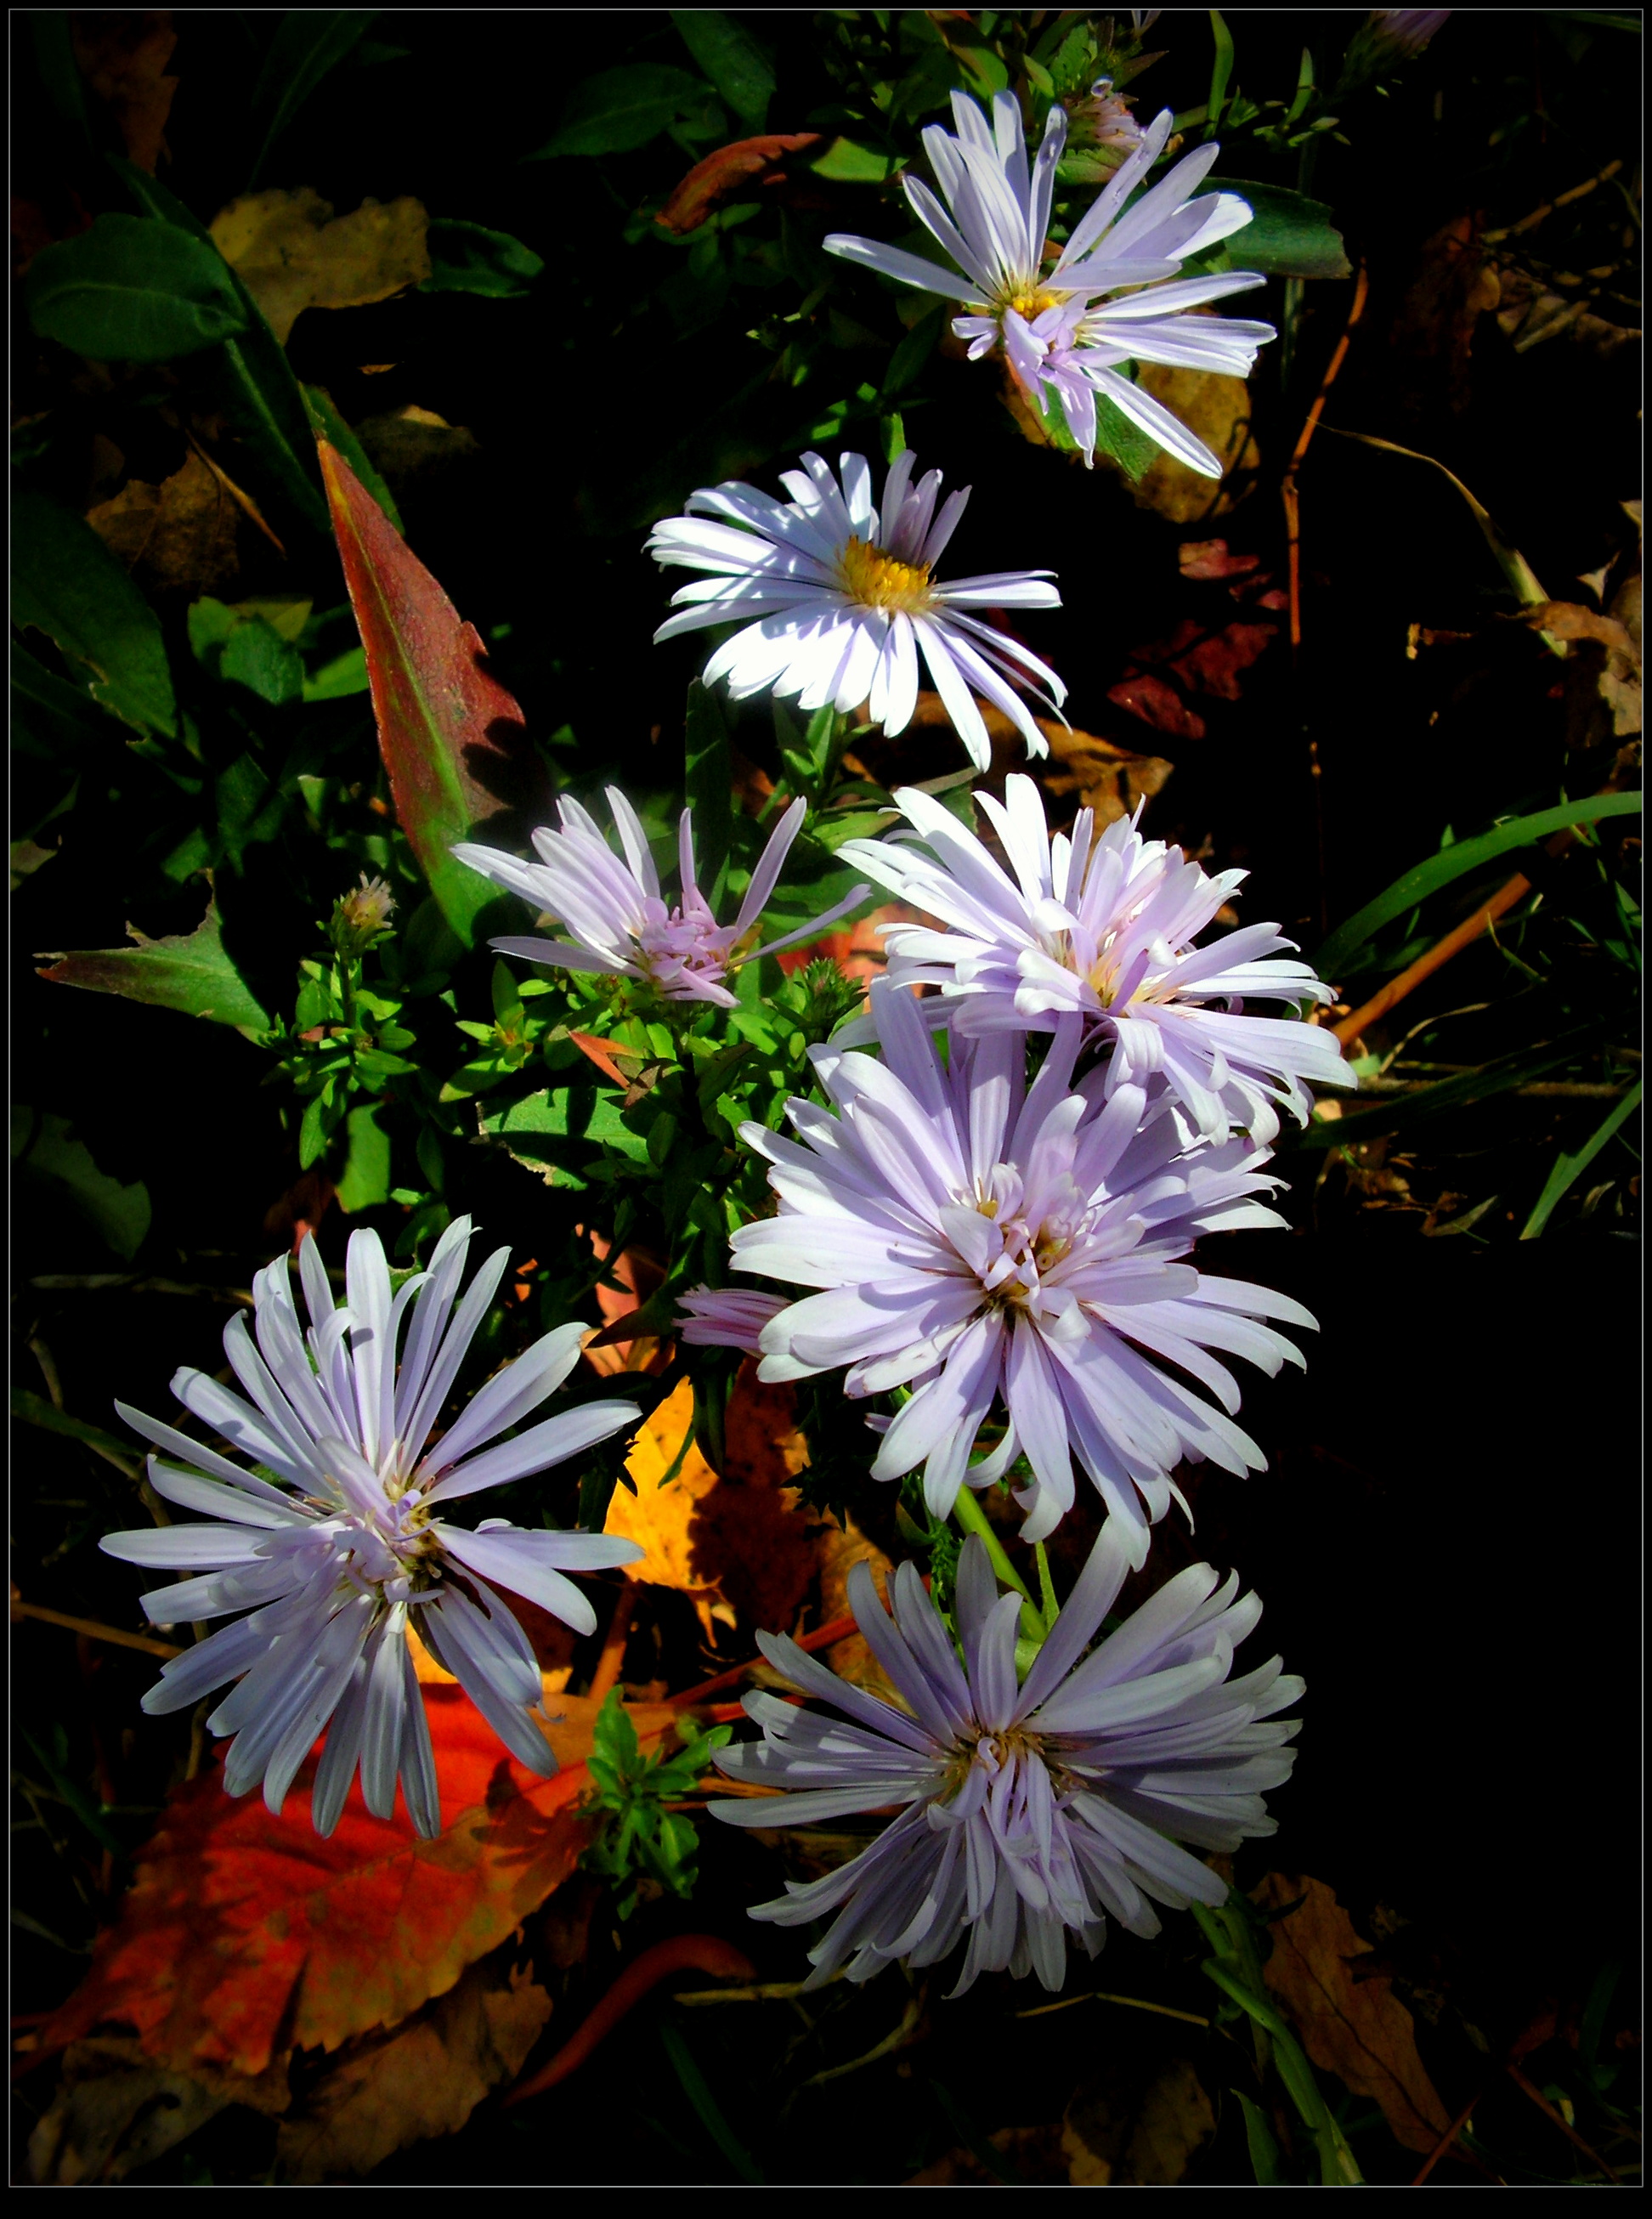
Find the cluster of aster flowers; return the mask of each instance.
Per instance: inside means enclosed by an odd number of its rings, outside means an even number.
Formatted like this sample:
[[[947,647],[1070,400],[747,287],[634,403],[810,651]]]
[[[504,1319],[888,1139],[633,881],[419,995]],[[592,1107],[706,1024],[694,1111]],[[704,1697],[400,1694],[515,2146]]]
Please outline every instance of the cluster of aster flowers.
[[[834,1377],[866,1414],[870,1477],[919,1480],[930,1517],[968,1528],[948,1607],[904,1563],[884,1606],[862,1566],[849,1600],[893,1700],[848,1684],[777,1633],[762,1651],[803,1700],[748,1697],[761,1738],[717,1756],[744,1796],[712,1805],[719,1819],[767,1827],[897,1811],[860,1856],[752,1914],[788,1924],[832,1922],[810,1952],[815,1981],[965,1953],[958,1987],[991,1970],[1062,1982],[1068,1936],[1093,1955],[1110,1918],[1149,1935],[1159,1905],[1220,1904],[1226,1885],[1200,1856],[1272,1830],[1261,1796],[1289,1775],[1296,1682],[1273,1662],[1231,1676],[1260,1605],[1205,1565],[1179,1574],[1121,1622],[1108,1622],[1191,1462],[1256,1471],[1233,1359],[1276,1373],[1314,1320],[1289,1298],[1191,1261],[1202,1235],[1277,1224],[1268,1145],[1347,1071],[1336,1040],[1301,1014],[1332,995],[1266,923],[1201,943],[1241,880],[1088,810],[1053,836],[1031,779],[973,797],[997,849],[926,791],[897,791],[904,830],[841,850],[865,881],[808,924],[755,944],[809,808],[800,797],[780,812],[732,918],[720,920],[699,879],[691,811],[680,819],[674,899],[627,797],[606,789],[618,849],[571,797],[525,858],[470,843],[455,852],[556,932],[494,940],[499,954],[591,978],[697,1025],[736,1006],[740,966],[819,934],[881,886],[922,917],[885,928],[889,965],[860,1016],[810,1051],[816,1097],[786,1103],[790,1134],[748,1122],[740,1138],[767,1165],[773,1207],[732,1234],[727,1284],[680,1298],[682,1346],[748,1352],[766,1382]],[[240,1393],[186,1369],[173,1392],[221,1450],[132,1409],[156,1495],[205,1520],[108,1536],[109,1553],[178,1578],[143,1598],[152,1620],[232,1621],[166,1666],[146,1707],[177,1711],[229,1684],[207,1725],[229,1740],[224,1785],[277,1810],[320,1736],[313,1822],[329,1833],[357,1775],[368,1810],[437,1832],[440,1798],[409,1639],[453,1674],[520,1762],[549,1772],[539,1667],[501,1588],[588,1633],[595,1614],[567,1574],[617,1566],[640,1554],[631,1541],[450,1517],[459,1499],[547,1470],[638,1420],[634,1403],[597,1400],[523,1426],[569,1375],[587,1327],[552,1331],[452,1411],[461,1366],[496,1294],[508,1251],[492,1255],[461,1294],[471,1227],[461,1218],[398,1285],[374,1233],[352,1234],[340,1304],[311,1236],[298,1249],[302,1325],[286,1257],[265,1269],[224,1343]],[[741,482],[699,490],[648,542],[661,566],[693,571],[657,638],[722,626],[704,681],[903,731],[916,713],[921,668],[978,770],[993,761],[982,699],[1044,753],[1034,705],[1059,716],[1061,680],[987,612],[1059,606],[1046,570],[935,576],[969,498],[900,451],[879,487],[864,457],[804,455],[780,500]],[[909,177],[907,197],[956,270],[860,239],[829,239],[831,251],[965,306],[954,328],[1093,450],[1102,396],[1197,470],[1217,463],[1121,369],[1133,359],[1245,372],[1270,328],[1192,314],[1258,277],[1180,277],[1181,266],[1250,221],[1233,194],[1197,195],[1218,150],[1202,147],[1150,186],[1171,119],[1140,129],[1096,87],[1118,169],[1065,244],[1047,240],[1065,113],[1057,107],[1030,162],[1015,102],[954,100],[955,132],[923,134],[938,194]],[[1100,1497],[1101,1532],[1064,1607],[1040,1612],[1021,1591],[976,1498],[1008,1485],[1037,1546],[1078,1507],[1081,1475]],[[363,880],[338,929],[359,949],[385,928],[388,892]]]

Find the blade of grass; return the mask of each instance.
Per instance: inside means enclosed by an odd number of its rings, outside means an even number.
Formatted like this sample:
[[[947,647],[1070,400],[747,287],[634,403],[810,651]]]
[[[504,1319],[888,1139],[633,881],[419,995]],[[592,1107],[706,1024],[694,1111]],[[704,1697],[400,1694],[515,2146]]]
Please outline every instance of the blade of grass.
[[[1637,1081],[1626,1095],[1616,1104],[1581,1150],[1560,1153],[1541,1194],[1519,1236],[1522,1240],[1539,1238],[1556,1205],[1586,1168],[1640,1107],[1644,1083]]]
[[[765,2185],[763,2174],[728,2124],[681,2033],[664,2017],[658,2029],[669,2060],[685,2093],[713,2141],[741,2179],[751,2185]]]

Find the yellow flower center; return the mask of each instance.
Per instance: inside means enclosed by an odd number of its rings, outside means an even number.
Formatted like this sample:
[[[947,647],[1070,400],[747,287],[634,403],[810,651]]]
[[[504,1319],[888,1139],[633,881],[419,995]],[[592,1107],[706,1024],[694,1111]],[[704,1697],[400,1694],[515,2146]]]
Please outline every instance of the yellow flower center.
[[[919,613],[929,606],[931,597],[928,565],[904,563],[871,544],[852,536],[839,557],[839,575],[844,592],[855,602],[864,606]]]
[[[1038,288],[1018,292],[1000,300],[998,306],[1000,314],[1012,310],[1029,322],[1047,309],[1063,305],[1072,296],[1069,292]]]

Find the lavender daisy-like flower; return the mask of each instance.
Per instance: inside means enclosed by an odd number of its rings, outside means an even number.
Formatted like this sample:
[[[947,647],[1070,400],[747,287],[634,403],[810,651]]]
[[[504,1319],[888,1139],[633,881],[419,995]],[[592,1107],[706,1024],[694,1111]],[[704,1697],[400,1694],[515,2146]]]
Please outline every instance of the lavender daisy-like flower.
[[[849,452],[840,456],[840,478],[813,452],[781,479],[792,498],[785,504],[737,481],[692,494],[686,515],[657,524],[647,545],[658,563],[711,574],[673,594],[674,614],[655,634],[656,641],[733,619],[751,620],[713,653],[703,673],[707,685],[724,678],[736,699],[769,691],[811,713],[829,703],[845,713],[866,703],[870,718],[891,736],[906,729],[916,706],[920,659],[972,760],[984,771],[991,761],[991,743],[972,693],[978,693],[1012,719],[1034,755],[1047,753],[1046,742],[1016,688],[1032,688],[1043,708],[1056,714],[1066,692],[1058,675],[1017,641],[970,613],[971,610],[1050,608],[1060,606],[1049,571],[995,572],[942,583],[933,574],[967,506],[968,488],[939,500],[942,473],[934,469],[914,483],[916,457],[906,450],[891,463],[879,503],[866,459]]]
[[[439,1799],[428,1728],[407,1644],[409,1627],[456,1679],[516,1758],[542,1775],[557,1768],[533,1712],[543,1699],[542,1673],[526,1637],[492,1582],[528,1599],[583,1634],[595,1630],[593,1608],[565,1574],[615,1566],[643,1553],[635,1543],[603,1535],[526,1530],[489,1518],[474,1530],[446,1522],[445,1505],[560,1464],[641,1417],[631,1402],[593,1402],[500,1439],[562,1384],[588,1328],[574,1322],[547,1335],[491,1378],[439,1439],[431,1439],[510,1255],[495,1251],[458,1299],[472,1228],[461,1217],[441,1237],[429,1265],[394,1292],[377,1234],[358,1229],[349,1242],[345,1302],[337,1307],[313,1237],[298,1252],[310,1329],[301,1329],[285,1256],[257,1276],[253,1330],[238,1313],[223,1336],[229,1363],[248,1400],[187,1367],[171,1383],[178,1401],[254,1469],[122,1404],[121,1416],[165,1453],[147,1464],[156,1493],[211,1521],[113,1533],[101,1543],[105,1552],[145,1567],[196,1575],[142,1597],[154,1623],[248,1613],[167,1663],[143,1704],[152,1714],[188,1708],[230,1679],[238,1682],[207,1721],[210,1732],[234,1737],[225,1759],[225,1788],[239,1796],[262,1779],[266,1805],[278,1815],[295,1771],[326,1729],[311,1805],[317,1832],[332,1833],[358,1765],[366,1806],[381,1818],[393,1816],[398,1775],[414,1829],[428,1837],[440,1831]]]
[[[538,862],[524,862],[500,851],[464,842],[452,851],[460,860],[563,923],[569,940],[501,936],[489,942],[497,953],[581,972],[625,976],[648,982],[666,999],[736,1006],[736,998],[724,981],[739,965],[807,940],[860,904],[871,890],[863,885],[808,923],[758,948],[747,948],[807,812],[804,800],[794,800],[775,825],[732,923],[720,926],[697,881],[691,810],[684,809],[679,824],[680,896],[676,907],[667,904],[641,823],[623,793],[610,786],[605,790],[624,850],[624,861],[615,855],[593,818],[573,799],[558,800],[562,830],[539,828],[531,836]]]
[[[894,247],[848,234],[829,235],[826,250],[904,283],[964,302],[970,311],[953,324],[974,359],[1000,351],[1024,389],[1047,417],[1049,390],[1059,394],[1072,435],[1093,461],[1096,395],[1103,395],[1159,444],[1201,474],[1220,477],[1220,462],[1168,410],[1121,372],[1120,365],[1134,359],[1248,376],[1258,346],[1275,335],[1270,325],[1208,319],[1188,313],[1265,282],[1254,271],[1179,279],[1182,263],[1249,224],[1252,211],[1240,196],[1223,192],[1193,197],[1220,152],[1214,143],[1187,155],[1158,183],[1127,205],[1164,149],[1173,118],[1164,110],[1130,152],[1046,270],[1046,239],[1056,171],[1068,131],[1065,110],[1052,107],[1038,155],[1029,165],[1019,105],[1008,92],[994,96],[990,119],[971,97],[953,94],[956,137],[933,125],[922,134],[941,198],[910,175],[902,183],[913,211],[957,267],[952,271]]]
[[[953,1036],[945,1066],[912,996],[881,979],[870,991],[883,1058],[820,1047],[810,1051],[830,1110],[793,1098],[786,1107],[798,1141],[747,1123],[741,1137],[769,1160],[779,1212],[732,1235],[732,1259],[742,1271],[816,1290],[777,1313],[759,1334],[763,1379],[798,1379],[844,1365],[849,1397],[910,1390],[884,1432],[871,1475],[887,1481],[922,1465],[926,1501],[937,1517],[949,1514],[962,1484],[987,1485],[1025,1454],[1034,1479],[1017,1497],[1028,1514],[1025,1538],[1044,1538],[1073,1501],[1075,1455],[1099,1489],[1140,1563],[1175,1490],[1170,1475],[1178,1460],[1209,1458],[1237,1474],[1264,1466],[1259,1449],[1233,1422],[1240,1389],[1214,1352],[1244,1357],[1270,1374],[1301,1353],[1264,1318],[1313,1327],[1312,1316],[1291,1300],[1247,1283],[1205,1275],[1183,1261],[1201,1233],[1283,1222],[1258,1198],[1279,1184],[1263,1172],[1268,1153],[1240,1140],[1201,1145],[1183,1111],[1166,1097],[1151,1117],[1141,1085],[1121,1085],[1102,1103],[1096,1072],[1079,1092],[1069,1091],[1080,1027],[1064,1022],[1034,1085],[1025,1087],[1022,1035]],[[970,1453],[1001,1397],[1007,1425],[997,1446],[972,1467]],[[1196,1395],[1167,1365],[1201,1383],[1221,1407]]]
[[[1296,1721],[1274,1721],[1304,1690],[1276,1658],[1232,1681],[1233,1651],[1258,1623],[1261,1604],[1204,1563],[1179,1573],[1089,1653],[1084,1652],[1116,1600],[1131,1562],[1131,1544],[1110,1519],[1021,1687],[1015,1666],[1021,1597],[998,1594],[984,1546],[972,1535],[960,1551],[954,1612],[962,1656],[910,1563],[891,1578],[892,1620],[862,1563],[850,1572],[848,1599],[903,1709],[840,1680],[783,1635],[757,1637],[767,1661],[803,1694],[834,1706],[833,1718],[755,1692],[743,1703],[765,1738],[717,1751],[714,1762],[732,1778],[786,1794],[711,1803],[712,1815],[735,1825],[817,1824],[899,1805],[902,1814],[846,1866],[751,1911],[752,1918],[791,1926],[838,1914],[810,1956],[812,1988],[842,1968],[861,1982],[897,1958],[916,1968],[939,1962],[967,1934],[957,1995],[984,1971],[1035,1972],[1048,1990],[1062,1986],[1069,1933],[1093,1957],[1104,1942],[1108,1917],[1143,1937],[1159,1930],[1151,1899],[1176,1909],[1226,1900],[1226,1883],[1178,1843],[1220,1852],[1275,1831],[1261,1794],[1289,1777]]]
[[[1109,1048],[1103,1090],[1164,1084],[1207,1137],[1221,1137],[1236,1123],[1265,1143],[1278,1132],[1277,1103],[1304,1123],[1314,1104],[1309,1085],[1351,1086],[1355,1082],[1335,1035],[1326,1029],[1246,1010],[1246,1001],[1330,1004],[1335,996],[1306,963],[1276,954],[1294,946],[1272,923],[1243,927],[1202,948],[1195,942],[1248,874],[1239,868],[1209,876],[1177,847],[1142,838],[1133,820],[1120,819],[1097,834],[1090,810],[1080,811],[1071,835],[1049,835],[1040,790],[1029,778],[1011,776],[1004,805],[977,793],[1015,875],[1010,878],[975,836],[926,793],[904,788],[896,796],[916,835],[844,843],[843,855],[872,878],[940,921],[943,929],[899,924],[885,928],[891,982],[941,987],[940,1016],[960,1034],[1051,1030],[1065,1017],[1082,1019],[1089,1041]]]

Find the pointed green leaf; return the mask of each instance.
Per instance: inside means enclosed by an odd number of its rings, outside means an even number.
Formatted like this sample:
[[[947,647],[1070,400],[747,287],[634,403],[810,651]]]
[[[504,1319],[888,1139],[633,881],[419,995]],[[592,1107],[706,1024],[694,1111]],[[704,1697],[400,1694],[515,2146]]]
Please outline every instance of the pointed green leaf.
[[[274,145],[301,107],[328,74],[347,58],[381,11],[306,10],[289,11],[283,19],[268,49],[253,92],[251,134],[259,148],[249,177],[249,190],[256,185]]]
[[[775,75],[768,54],[742,22],[714,9],[671,10],[672,20],[691,55],[744,126],[755,132],[762,132],[775,86]]]
[[[243,331],[247,319],[227,265],[216,249],[158,220],[115,212],[100,216],[88,231],[45,247],[32,261],[25,283],[25,303],[31,327],[36,334],[96,361],[152,364],[195,354]]]
[[[417,289],[423,292],[465,292],[494,298],[514,298],[526,295],[544,269],[543,259],[515,238],[468,221],[437,218],[429,223],[426,237],[432,273]]]
[[[51,967],[38,974],[49,981],[109,993],[218,1022],[232,1024],[250,1034],[267,1034],[270,1022],[223,947],[214,897],[193,933],[146,939],[131,928],[135,947],[59,953],[49,958]]]

